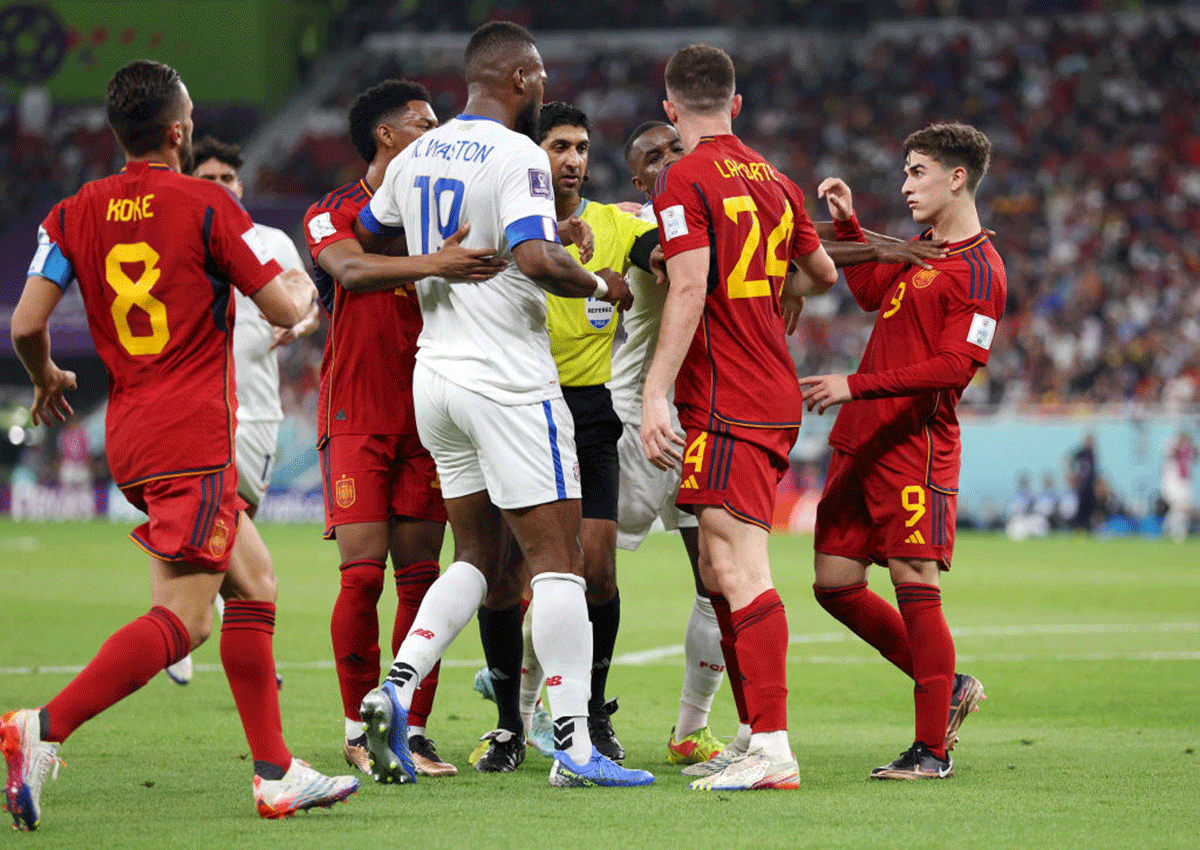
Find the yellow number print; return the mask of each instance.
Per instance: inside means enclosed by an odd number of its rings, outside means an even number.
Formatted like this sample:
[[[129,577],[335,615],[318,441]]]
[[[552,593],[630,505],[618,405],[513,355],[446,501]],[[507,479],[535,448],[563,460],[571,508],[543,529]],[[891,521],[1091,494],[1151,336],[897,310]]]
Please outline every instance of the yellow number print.
[[[903,489],[901,495],[901,502],[905,510],[911,512],[912,516],[905,521],[906,527],[912,527],[926,514],[925,499],[925,494],[922,487],[915,485],[910,485]]]
[[[684,459],[684,464],[691,464],[697,474],[702,469],[707,439],[707,432],[702,432],[698,436],[687,448]]]
[[[901,281],[897,290],[891,301],[891,307],[883,314],[882,318],[888,318],[895,314],[900,308],[901,304],[906,288],[906,281]]]
[[[118,295],[110,307],[119,341],[132,356],[160,354],[170,337],[166,305],[149,293],[161,276],[161,270],[156,267],[160,255],[145,242],[115,244],[106,257],[106,281]],[[138,336],[133,333],[128,318],[130,311],[135,307],[144,311],[150,319],[151,331],[150,335]],[[122,263],[143,263],[143,271],[136,281],[131,279],[122,267]]]
[[[725,215],[735,223],[742,212],[750,215],[751,226],[744,243],[738,262],[727,277],[727,288],[730,299],[761,297],[769,297],[772,293],[769,279],[745,280],[749,266],[761,242],[761,226],[754,200],[748,195],[726,197],[723,202]],[[766,274],[772,277],[784,278],[788,271],[788,261],[777,256],[777,248],[787,237],[793,228],[794,216],[790,203],[785,201],[784,213],[778,225],[768,236],[764,261]]]

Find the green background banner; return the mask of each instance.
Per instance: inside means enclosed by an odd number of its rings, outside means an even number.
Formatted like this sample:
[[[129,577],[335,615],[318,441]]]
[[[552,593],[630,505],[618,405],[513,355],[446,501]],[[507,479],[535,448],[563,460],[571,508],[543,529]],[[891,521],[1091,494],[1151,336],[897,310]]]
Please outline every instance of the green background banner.
[[[46,0],[0,4],[0,79],[19,85],[38,83],[46,86],[56,102],[99,101],[112,71],[132,59],[145,58],[166,62],[179,70],[195,101],[251,103],[270,109],[296,85],[301,54],[323,47],[327,13],[319,2],[279,0]]]

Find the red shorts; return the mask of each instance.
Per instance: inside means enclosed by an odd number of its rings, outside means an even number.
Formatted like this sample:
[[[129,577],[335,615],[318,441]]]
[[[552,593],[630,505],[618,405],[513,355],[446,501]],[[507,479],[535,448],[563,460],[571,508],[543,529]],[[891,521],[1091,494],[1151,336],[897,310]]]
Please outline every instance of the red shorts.
[[[149,515],[149,520],[132,531],[129,536],[140,547],[153,556],[165,561],[181,561],[214,572],[226,572],[237,531],[239,514],[248,504],[237,494],[238,478],[234,466],[224,470],[200,476],[174,477],[152,480],[123,489],[123,494],[130,503]]]
[[[447,517],[434,461],[415,435],[334,435],[326,440],[320,451],[326,518],[325,539],[335,539],[337,526],[350,523],[385,522],[394,516],[445,523]]]
[[[927,486],[924,470],[903,473],[875,463],[861,469],[850,454],[834,448],[821,499],[817,511],[814,548],[816,552],[886,565],[889,558],[935,560],[943,570],[949,570],[954,540],[956,513],[956,494]]]
[[[697,505],[719,505],[739,519],[769,530],[774,512],[778,486],[788,468],[787,454],[795,440],[798,429],[781,429],[764,433],[764,437],[776,444],[773,449],[729,435],[687,428],[682,478],[675,504],[681,508]]]

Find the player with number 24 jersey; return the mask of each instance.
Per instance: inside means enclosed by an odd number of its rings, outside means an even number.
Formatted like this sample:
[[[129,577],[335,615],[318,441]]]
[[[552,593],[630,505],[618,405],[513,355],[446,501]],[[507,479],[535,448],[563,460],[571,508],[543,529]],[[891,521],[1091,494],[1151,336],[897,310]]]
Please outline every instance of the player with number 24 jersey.
[[[233,460],[236,399],[231,349],[234,309],[230,284],[249,297],[282,271],[257,236],[248,214],[228,191],[210,181],[184,176],[157,162],[134,161],[117,174],[85,185],[77,194],[57,204],[46,217],[39,232],[39,247],[28,274],[45,276],[64,289],[78,279],[96,349],[111,375],[106,423],[106,450],[115,483],[122,489],[159,478],[201,475],[229,468]],[[164,433],[178,433],[182,410],[188,411],[188,439],[164,439]],[[179,245],[197,245],[195,252],[180,252]]]

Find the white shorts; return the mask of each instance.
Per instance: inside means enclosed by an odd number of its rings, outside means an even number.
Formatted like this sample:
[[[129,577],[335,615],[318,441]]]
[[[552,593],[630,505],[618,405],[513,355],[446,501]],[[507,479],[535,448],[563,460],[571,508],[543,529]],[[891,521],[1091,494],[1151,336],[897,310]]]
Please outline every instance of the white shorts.
[[[236,463],[238,475],[238,494],[253,506],[259,505],[268,488],[276,458],[279,423],[274,421],[238,422],[236,430]]]
[[[418,361],[414,372],[413,389],[414,409],[419,437],[436,462],[443,498],[448,500],[487,490],[492,503],[503,509],[518,509],[561,500],[581,498],[580,475],[574,443],[574,421],[562,396],[524,405],[504,405],[457,385]]]
[[[682,475],[678,469],[666,471],[658,469],[645,457],[640,438],[640,426],[626,421],[618,446],[620,474],[618,509],[617,544],[621,549],[636,550],[650,531],[655,519],[661,519],[665,529],[698,527],[695,515],[674,506]]]

